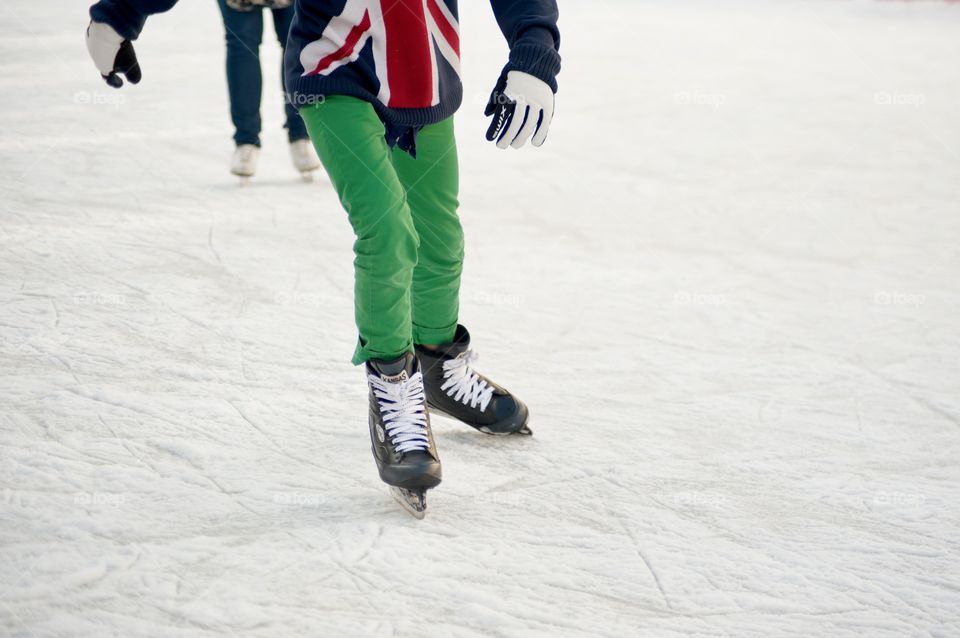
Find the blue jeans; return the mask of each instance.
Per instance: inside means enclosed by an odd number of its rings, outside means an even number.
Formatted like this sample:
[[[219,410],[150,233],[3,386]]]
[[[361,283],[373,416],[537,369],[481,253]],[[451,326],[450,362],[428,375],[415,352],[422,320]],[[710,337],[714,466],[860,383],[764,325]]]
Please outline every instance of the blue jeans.
[[[260,146],[261,119],[260,110],[262,91],[262,74],[259,55],[259,48],[262,40],[264,23],[264,10],[258,9],[247,12],[236,11],[227,6],[225,0],[218,0],[223,19],[226,35],[226,71],[230,102],[231,119],[236,130],[234,137],[236,144],[252,144]],[[275,32],[281,44],[285,48],[289,30],[295,11],[294,6],[283,9],[271,10]],[[286,125],[289,141],[309,138],[305,126],[296,109],[291,104],[285,103]],[[280,76],[283,83],[284,72],[281,66]]]

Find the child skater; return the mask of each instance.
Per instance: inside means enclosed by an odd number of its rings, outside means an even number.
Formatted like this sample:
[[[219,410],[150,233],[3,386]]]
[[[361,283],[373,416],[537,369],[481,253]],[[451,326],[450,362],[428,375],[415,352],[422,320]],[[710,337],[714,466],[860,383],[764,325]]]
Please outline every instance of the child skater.
[[[297,108],[355,232],[355,315],[359,336],[352,362],[364,365],[369,391],[369,431],[380,476],[407,509],[420,518],[426,510],[425,492],[441,483],[441,464],[430,426],[430,412],[448,415],[490,435],[529,434],[527,406],[512,394],[475,370],[469,332],[459,322],[459,293],[465,241],[458,215],[459,172],[452,116],[461,104],[459,28],[456,0],[298,0],[284,58],[288,100]],[[552,121],[560,62],[557,0],[491,0],[493,11],[511,49],[485,113],[492,118],[486,137],[500,148],[543,145]],[[133,83],[142,76],[131,41],[139,35],[147,15],[169,9],[177,0],[101,0],[92,7],[87,39],[90,53],[108,85],[122,86],[121,74]]]

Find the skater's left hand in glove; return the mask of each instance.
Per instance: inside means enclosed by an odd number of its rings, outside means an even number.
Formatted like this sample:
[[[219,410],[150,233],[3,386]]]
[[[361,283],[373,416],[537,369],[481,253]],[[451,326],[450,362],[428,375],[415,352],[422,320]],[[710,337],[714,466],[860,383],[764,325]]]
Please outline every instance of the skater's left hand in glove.
[[[545,142],[554,113],[555,96],[550,86],[535,76],[519,71],[508,71],[504,87],[494,90],[484,115],[494,116],[486,135],[487,140],[496,142],[498,148],[505,149],[511,146],[519,150],[530,138],[534,147],[539,147]]]
[[[119,74],[123,74],[130,83],[137,84],[141,79],[141,71],[134,48],[130,40],[124,38],[112,27],[106,23],[91,21],[86,32],[86,43],[88,51],[96,66],[107,84],[115,88],[120,88],[124,83]]]

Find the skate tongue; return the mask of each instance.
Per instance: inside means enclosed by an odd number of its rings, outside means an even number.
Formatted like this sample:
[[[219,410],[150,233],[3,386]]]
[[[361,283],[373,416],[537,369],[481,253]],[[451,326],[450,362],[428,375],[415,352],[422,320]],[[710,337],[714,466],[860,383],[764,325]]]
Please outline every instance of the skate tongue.
[[[385,374],[381,373],[381,380],[388,383],[395,383],[408,380],[408,375],[405,370],[396,375],[389,376]]]
[[[381,380],[388,383],[395,383],[405,381],[409,379],[413,371],[415,360],[413,353],[407,353],[402,357],[394,361],[372,360],[370,364],[374,371],[380,376]]]

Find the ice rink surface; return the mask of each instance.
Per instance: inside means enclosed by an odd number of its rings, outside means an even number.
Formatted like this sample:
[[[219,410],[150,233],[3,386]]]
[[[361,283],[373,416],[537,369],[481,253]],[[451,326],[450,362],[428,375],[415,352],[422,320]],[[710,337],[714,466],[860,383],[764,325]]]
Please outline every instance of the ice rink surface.
[[[416,522],[387,497],[368,449],[364,376],[347,362],[353,348],[351,232],[326,178],[304,185],[289,164],[281,117],[277,42],[265,41],[264,147],[260,174],[244,189],[226,172],[231,145],[223,68],[222,28],[214,1],[190,2],[150,21],[138,44],[143,84],[114,92],[100,81],[84,50],[85,3],[11,1],[0,6],[0,189],[0,635],[17,637],[298,636],[960,636],[960,405],[960,5],[935,2],[562,1],[564,67],[555,125],[544,149],[502,152],[484,142],[483,105],[507,53],[486,2],[462,2],[466,101],[457,121],[463,172],[462,213],[468,236],[462,319],[472,330],[483,370],[531,404],[533,439],[494,439],[439,417],[434,421],[446,479],[431,495],[428,519]]]

